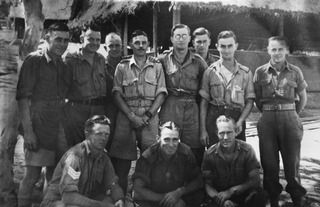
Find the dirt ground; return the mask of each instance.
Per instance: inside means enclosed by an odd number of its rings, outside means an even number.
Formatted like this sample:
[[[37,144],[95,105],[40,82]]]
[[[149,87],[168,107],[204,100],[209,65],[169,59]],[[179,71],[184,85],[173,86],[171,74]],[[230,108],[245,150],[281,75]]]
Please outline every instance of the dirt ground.
[[[301,161],[300,165],[301,181],[303,186],[307,189],[308,193],[307,192],[308,204],[305,206],[316,207],[320,207],[320,110],[305,110],[301,115],[303,123],[304,129],[304,136],[302,141],[301,154]],[[15,153],[14,166],[14,180],[17,185],[17,187],[23,177],[24,169],[24,164],[23,141],[22,137],[19,137],[18,143],[16,147]],[[251,144],[254,148],[259,159],[259,153],[258,140],[256,126],[257,121],[260,115],[259,113],[251,113],[248,119],[246,132],[247,138],[247,142]],[[292,206],[289,196],[284,190],[281,195],[281,206]],[[283,167],[280,163],[281,169],[280,177],[281,177],[281,184],[285,187],[286,181],[284,180]]]

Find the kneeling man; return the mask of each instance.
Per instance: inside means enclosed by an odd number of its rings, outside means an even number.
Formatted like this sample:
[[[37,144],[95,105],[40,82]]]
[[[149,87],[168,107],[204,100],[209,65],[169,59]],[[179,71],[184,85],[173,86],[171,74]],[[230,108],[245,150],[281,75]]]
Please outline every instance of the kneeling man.
[[[58,164],[55,170],[47,191],[41,204],[41,207],[66,207],[70,206],[75,207],[109,207],[113,206],[120,207],[124,207],[123,198],[123,193],[120,187],[117,183],[118,179],[114,171],[113,167],[105,149],[110,133],[110,121],[105,115],[95,115],[87,120],[85,123],[85,135],[86,139],[82,142],[76,145],[66,152]],[[111,192],[109,197],[106,192]]]
[[[160,135],[157,143],[148,148],[137,161],[137,165],[133,177],[134,181],[133,185],[134,193],[133,199],[142,207],[153,207],[166,206],[170,207],[199,206],[203,198],[203,191],[201,191],[203,184],[199,167],[191,150],[188,146],[180,142],[180,136],[179,129],[175,123],[169,120],[160,126]]]
[[[202,167],[202,171],[205,181],[205,187],[207,194],[210,198],[210,206],[215,207],[231,207],[235,206],[256,207],[265,206],[265,199],[260,186],[260,179],[259,172],[260,166],[253,149],[249,144],[235,138],[237,134],[235,121],[223,115],[218,117],[216,121],[217,129],[217,133],[219,138],[219,142],[211,147],[205,152]]]

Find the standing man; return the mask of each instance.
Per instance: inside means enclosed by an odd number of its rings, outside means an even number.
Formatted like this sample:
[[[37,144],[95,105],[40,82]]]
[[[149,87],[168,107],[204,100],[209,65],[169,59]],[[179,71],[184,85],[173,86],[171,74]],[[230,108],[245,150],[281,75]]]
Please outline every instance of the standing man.
[[[86,140],[73,147],[67,151],[59,162],[54,172],[52,180],[49,185],[48,190],[41,204],[42,207],[60,207],[64,206],[83,207],[124,207],[123,197],[123,193],[117,182],[118,180],[108,155],[104,148],[108,140],[110,132],[110,121],[105,115],[95,115],[87,120],[84,127]],[[106,195],[106,192],[110,190],[110,195]]]
[[[307,100],[306,89],[307,85],[300,68],[287,62],[286,55],[289,53],[287,41],[284,37],[276,36],[268,39],[268,52],[271,58],[269,63],[259,67],[255,72],[254,79],[254,83],[256,95],[256,106],[263,113],[258,123],[258,132],[261,161],[264,173],[264,181],[263,179],[264,188],[269,194],[270,202],[272,207],[278,207],[279,196],[282,190],[282,186],[279,182],[279,151],[282,157],[286,181],[287,181],[286,191],[290,194],[295,207],[302,207],[306,190],[301,185],[299,172],[300,154],[301,142],[303,134],[303,127],[300,119],[298,115],[305,107]],[[297,95],[300,98],[295,105]]]
[[[242,65],[236,61],[234,54],[238,46],[236,35],[231,31],[223,31],[219,33],[216,46],[220,54],[220,60],[213,64],[205,71],[202,82],[202,87],[199,93],[202,97],[200,107],[200,123],[201,133],[200,138],[203,145],[210,145],[217,143],[219,140],[216,133],[216,126],[211,125],[221,115],[227,115],[233,118],[236,122],[237,130],[238,134],[237,139],[245,141],[245,126],[246,128],[245,120],[251,111],[253,105],[253,101],[255,97],[251,71],[247,67]]]
[[[166,80],[167,88],[169,94],[165,102],[161,108],[160,115],[160,120],[164,122],[172,120],[181,127],[181,141],[189,146],[193,152],[199,165],[201,165],[204,150],[204,146],[201,145],[199,137],[199,107],[196,99],[200,88],[202,76],[207,67],[207,65],[203,59],[197,54],[193,53],[187,48],[190,41],[190,30],[188,26],[183,24],[176,24],[171,31],[171,41],[173,45],[173,50],[165,51],[159,58],[164,68]]]
[[[147,57],[146,52],[149,45],[148,38],[145,32],[137,30],[132,33],[130,40],[130,46],[133,51],[133,57],[122,60],[117,66],[114,79],[113,95],[116,103],[120,110],[117,117],[115,133],[113,141],[110,148],[110,154],[116,172],[119,177],[119,183],[125,193],[127,188],[127,179],[131,164],[131,160],[137,159],[137,147],[136,142],[138,142],[138,146],[142,152],[151,145],[156,142],[156,136],[158,133],[158,109],[162,104],[167,93],[162,65],[157,59]]]
[[[62,60],[61,56],[67,48],[69,40],[69,31],[67,25],[60,23],[55,23],[48,28],[48,32],[45,39],[48,43],[47,49],[42,52],[38,51],[27,56],[22,66],[17,88],[17,97],[21,121],[24,131],[24,139],[26,170],[25,175],[20,185],[18,197],[18,207],[32,207],[32,195],[33,189],[40,176],[42,166],[47,166],[47,179],[50,180],[55,166],[66,149],[66,145],[62,148],[61,142],[64,140],[64,135],[61,122],[62,120],[62,106],[63,108],[67,88],[64,80],[66,69],[65,65]]]
[[[98,114],[105,114],[105,105],[107,101],[112,99],[111,95],[107,96],[107,74],[105,68],[105,60],[103,56],[96,51],[100,48],[101,35],[97,28],[90,26],[88,27],[84,27],[80,38],[82,43],[80,50],[74,53],[68,53],[66,56],[65,61],[68,67],[68,74],[66,74],[69,83],[68,102],[65,108],[65,126],[67,142],[70,147],[84,140],[84,132],[83,128],[86,120],[93,115]]]
[[[155,207],[166,206],[181,207],[188,206],[192,207],[196,206],[200,206],[203,196],[201,189],[203,187],[203,183],[199,167],[192,152],[188,146],[180,142],[180,130],[174,122],[168,121],[160,126],[158,142],[150,147],[142,154],[138,160],[133,177],[134,181],[134,198],[140,207]]]
[[[122,56],[122,42],[121,37],[117,34],[112,32],[107,35],[105,39],[105,48],[107,52],[106,62],[107,82],[107,96],[112,97],[112,92],[114,75],[116,67],[121,60]],[[109,148],[114,136],[115,125],[116,121],[116,117],[118,113],[118,109],[114,103],[114,102],[113,98],[107,100],[106,107],[105,105],[106,114],[109,118],[111,122],[110,129],[110,136],[108,144],[107,149]]]
[[[205,182],[205,188],[210,200],[211,206],[230,207],[238,206],[243,207],[265,207],[265,199],[260,184],[260,177],[259,173],[260,165],[253,149],[250,145],[240,140],[235,139],[237,133],[235,121],[221,114],[216,121],[217,129],[217,134],[219,138],[218,144],[210,147],[205,153],[202,165],[202,171]]]
[[[210,65],[220,59],[219,58],[219,57],[210,53],[209,52],[209,47],[211,43],[210,32],[206,29],[203,27],[198,27],[200,28],[195,29],[192,35],[193,35],[193,39],[192,43],[196,53],[200,55],[206,62],[209,67]]]

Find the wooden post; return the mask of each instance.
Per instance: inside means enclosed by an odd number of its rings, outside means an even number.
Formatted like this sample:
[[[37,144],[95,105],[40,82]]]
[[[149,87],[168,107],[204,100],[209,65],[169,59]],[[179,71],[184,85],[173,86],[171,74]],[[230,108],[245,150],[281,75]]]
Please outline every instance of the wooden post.
[[[278,33],[280,36],[284,36],[284,18],[283,14],[280,14],[279,22]]]
[[[127,56],[128,54],[127,45],[128,47],[128,15],[126,12],[125,17],[125,19],[123,33],[123,48],[124,46],[123,50],[124,56]]]
[[[157,3],[155,2],[153,6],[153,45],[154,55],[156,58],[158,54],[156,53],[158,53],[157,48],[157,18],[158,20],[157,15]]]
[[[181,4],[179,2],[175,2],[173,8],[172,6],[173,12],[172,10],[173,14],[173,27],[176,23],[177,24],[181,23]]]

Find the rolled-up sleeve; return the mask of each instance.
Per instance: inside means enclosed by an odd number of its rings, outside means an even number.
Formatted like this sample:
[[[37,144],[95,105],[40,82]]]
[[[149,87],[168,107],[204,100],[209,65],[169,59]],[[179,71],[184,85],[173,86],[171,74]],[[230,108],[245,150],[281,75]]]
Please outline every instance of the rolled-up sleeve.
[[[247,77],[247,84],[245,90],[245,99],[254,99],[256,97],[255,94],[253,82],[253,76],[251,71],[249,71]]]
[[[298,93],[307,88],[308,85],[307,84],[305,80],[302,72],[300,68],[298,68],[297,73],[297,91]]]
[[[209,102],[211,98],[210,97],[210,78],[211,70],[210,68],[206,70],[203,74],[202,82],[200,91],[199,92],[200,96]]]
[[[17,87],[17,91],[16,98],[17,100],[31,97],[33,94],[33,90],[36,83],[37,72],[38,67],[41,67],[35,63],[41,61],[36,59],[42,57],[38,56],[28,55],[30,56],[27,56],[22,65],[20,73]]]
[[[123,65],[122,64],[118,64],[116,69],[115,72],[113,83],[113,87],[112,92],[114,95],[114,92],[118,91],[123,97],[124,95],[122,86],[123,80],[123,74],[124,74],[122,70],[124,70],[125,69]]]
[[[65,192],[79,192],[78,186],[79,180],[81,174],[80,165],[80,161],[79,157],[75,156],[74,154],[70,154],[66,159],[63,167],[62,176],[59,185],[59,190],[61,195]]]
[[[156,96],[160,94],[161,93],[165,93],[166,95],[168,94],[165,81],[165,77],[162,65],[163,64],[160,63],[156,64],[158,77],[157,79],[158,83],[157,85]]]

